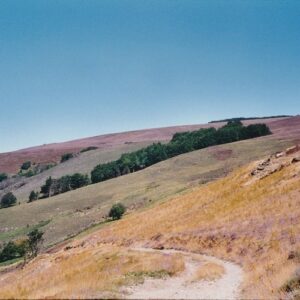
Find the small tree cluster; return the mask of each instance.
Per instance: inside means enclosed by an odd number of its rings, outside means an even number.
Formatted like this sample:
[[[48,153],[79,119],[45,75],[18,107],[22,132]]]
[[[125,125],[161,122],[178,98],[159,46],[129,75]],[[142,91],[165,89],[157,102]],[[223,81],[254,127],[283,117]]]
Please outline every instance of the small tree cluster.
[[[31,166],[31,161],[28,161],[24,162],[21,166],[21,170],[28,170]]]
[[[61,158],[61,163],[62,163],[74,157],[73,153],[66,153],[62,155]]]
[[[24,256],[25,260],[25,262],[37,256],[43,242],[43,232],[39,231],[38,229],[34,229],[28,233],[27,238],[26,240],[19,241],[17,242],[11,241],[4,245],[0,252],[0,262],[1,262],[13,259]]]
[[[10,192],[6,194],[1,198],[0,207],[2,208],[6,208],[12,206],[16,203],[17,199],[14,195],[14,194]]]
[[[46,182],[45,183],[41,188],[41,194],[43,194],[43,198],[49,197],[55,195],[63,193],[85,186],[89,184],[89,179],[87,175],[86,174],[74,173],[76,174],[61,176],[63,177],[57,179],[53,179],[52,177],[47,178]]]
[[[39,196],[39,193],[34,191],[33,189],[30,193],[28,202],[31,202],[37,200]]]
[[[1,182],[8,178],[8,175],[5,173],[0,173],[0,182]]]

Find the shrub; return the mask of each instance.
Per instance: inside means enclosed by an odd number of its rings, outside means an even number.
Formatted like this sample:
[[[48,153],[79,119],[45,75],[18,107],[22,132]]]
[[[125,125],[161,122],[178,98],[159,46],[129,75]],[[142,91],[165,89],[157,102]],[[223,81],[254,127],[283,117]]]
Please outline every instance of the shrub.
[[[14,194],[10,192],[6,194],[1,198],[1,204],[0,202],[1,208],[6,208],[11,206],[15,204],[17,200],[17,198],[13,195]]]
[[[29,201],[27,202],[31,202],[34,201],[38,199],[39,193],[34,191],[35,190],[32,190],[29,196]]]
[[[74,157],[73,153],[66,153],[62,155],[61,158],[61,163],[62,163]]]
[[[28,170],[31,166],[31,161],[28,161],[24,162],[21,166],[21,170]]]
[[[25,173],[24,174],[25,177],[31,177],[37,174],[32,170],[30,170]]]
[[[114,220],[122,219],[121,218],[124,213],[125,213],[126,209],[124,205],[120,203],[116,203],[118,204],[114,204],[111,209],[110,208],[109,214],[108,216]]]
[[[7,174],[5,173],[0,173],[0,182],[1,182],[8,178]]]

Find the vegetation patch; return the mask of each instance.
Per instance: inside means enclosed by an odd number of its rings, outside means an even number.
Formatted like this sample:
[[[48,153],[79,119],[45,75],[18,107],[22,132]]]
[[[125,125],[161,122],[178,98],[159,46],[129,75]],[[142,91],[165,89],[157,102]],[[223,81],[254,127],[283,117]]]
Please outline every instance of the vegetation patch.
[[[72,153],[66,153],[61,156],[61,161],[60,162],[62,163],[74,157],[74,154]]]
[[[158,279],[164,278],[172,275],[172,273],[168,271],[161,269],[163,270],[153,271],[135,271],[126,273],[125,276],[126,280],[128,284],[140,284],[144,283],[145,278],[149,278]]]
[[[50,220],[40,221],[39,223],[32,226],[28,226],[5,232],[0,232],[0,241],[4,241],[9,239],[13,239],[20,236],[24,236],[28,234],[31,231],[37,229],[39,229],[47,225],[52,221]]]
[[[296,275],[285,283],[282,287],[282,290],[287,293],[291,293],[300,292],[300,274],[298,274]]]
[[[7,179],[8,177],[9,176],[5,173],[0,173],[0,182],[1,182]]]
[[[90,146],[85,148],[84,148],[80,150],[80,153],[84,153],[85,152],[95,150],[99,148],[95,146]]]

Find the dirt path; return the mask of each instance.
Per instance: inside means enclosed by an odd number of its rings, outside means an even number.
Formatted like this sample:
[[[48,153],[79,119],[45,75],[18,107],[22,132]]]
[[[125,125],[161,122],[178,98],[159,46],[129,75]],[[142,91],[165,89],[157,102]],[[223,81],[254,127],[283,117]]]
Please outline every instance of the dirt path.
[[[141,248],[133,249],[133,250],[154,252],[155,251],[159,251],[166,254],[181,253],[185,260],[185,270],[179,276],[160,279],[145,279],[144,283],[126,288],[125,293],[126,293],[125,298],[130,299],[236,299],[239,297],[238,288],[241,283],[243,274],[241,267],[233,263],[221,260],[214,257],[173,250],[158,250]],[[206,262],[211,262],[223,266],[225,273],[221,278],[214,281],[201,280],[192,282],[191,280],[195,275],[196,271]]]

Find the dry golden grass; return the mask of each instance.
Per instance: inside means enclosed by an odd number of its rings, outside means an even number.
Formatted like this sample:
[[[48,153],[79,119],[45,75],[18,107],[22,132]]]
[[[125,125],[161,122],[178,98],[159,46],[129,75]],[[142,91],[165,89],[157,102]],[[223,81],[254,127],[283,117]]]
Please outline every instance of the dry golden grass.
[[[229,176],[200,188],[196,188],[191,192],[177,197],[170,201],[159,204],[152,208],[130,216],[94,234],[88,238],[92,242],[112,242],[119,245],[128,245],[132,243],[141,242],[149,246],[163,245],[170,248],[179,247],[187,250],[196,251],[232,260],[243,265],[246,276],[243,291],[244,295],[253,298],[277,297],[280,292],[280,287],[292,276],[298,266],[298,262],[292,259],[288,260],[289,253],[299,247],[300,221],[300,164],[293,164],[261,180],[245,185],[251,178],[250,173],[256,164],[251,164],[234,172]]]
[[[45,297],[50,298],[86,298],[117,297],[120,286],[137,282],[144,276],[149,276],[153,277],[162,275],[174,275],[184,270],[184,263],[181,255],[166,255],[158,253],[152,253],[136,251],[131,251],[127,249],[113,246],[100,246],[102,247],[92,248],[73,249],[66,251],[59,252],[54,255],[43,255],[30,263],[22,270],[18,270],[14,275],[8,274],[2,277],[0,294],[0,298],[25,298],[36,299]],[[137,276],[127,276],[134,273]]]
[[[225,271],[224,267],[218,264],[212,262],[209,262],[205,263],[197,270],[194,279],[193,277],[193,281],[202,280],[206,280],[211,281],[216,280],[221,278],[225,272]]]
[[[147,259],[153,261],[154,270],[141,269],[141,253],[135,256],[136,260],[125,255],[126,259],[117,255],[118,259],[114,259],[114,253],[119,253],[118,247],[124,247],[141,245],[151,247],[162,245],[166,248],[183,249],[211,255],[233,261],[242,265],[245,273],[242,296],[248,298],[277,298],[284,295],[281,288],[294,274],[300,262],[296,259],[288,259],[290,252],[300,250],[300,163],[290,165],[275,173],[261,180],[251,181],[251,172],[257,163],[251,164],[235,171],[225,178],[193,189],[189,192],[162,203],[158,203],[139,212],[130,214],[120,221],[114,222],[97,231],[72,242],[71,256],[62,251],[42,257],[24,269],[7,275],[1,283],[3,287],[0,292],[0,297],[33,297],[51,296],[70,297],[79,295],[83,297],[98,297],[105,294],[93,294],[96,290],[104,293],[116,291],[115,287],[125,284],[120,274],[142,271],[161,271],[155,258],[147,252]],[[105,260],[104,244],[115,246],[109,252],[109,259]],[[180,268],[175,262],[174,272]]]

